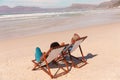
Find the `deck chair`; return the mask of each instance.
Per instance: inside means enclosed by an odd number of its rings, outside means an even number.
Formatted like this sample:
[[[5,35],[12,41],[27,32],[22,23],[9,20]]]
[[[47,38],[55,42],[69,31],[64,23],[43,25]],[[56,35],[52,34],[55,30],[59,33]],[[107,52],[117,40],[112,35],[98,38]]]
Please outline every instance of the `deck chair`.
[[[42,70],[48,74],[51,78],[56,78],[56,76],[59,76],[64,74],[68,73],[69,69],[68,71],[68,65],[65,59],[64,58],[63,51],[62,53],[63,49],[68,45],[63,45],[65,46],[61,46],[50,50],[49,54],[47,58],[43,55],[44,60],[42,60],[44,61],[40,63],[39,66]],[[64,64],[65,64],[67,69],[65,69],[59,65],[59,62],[56,63],[57,67],[58,65],[59,70],[60,68],[64,71],[63,74],[62,73],[57,75],[57,73],[53,74],[52,74],[49,64],[51,62],[56,58],[59,56],[57,55],[62,55]]]
[[[65,51],[66,52],[69,54],[69,57],[72,63],[72,66],[76,68],[79,68],[87,64],[87,62],[83,54],[83,52],[80,44],[88,37],[86,36],[84,37],[82,37],[79,39],[73,44],[69,44],[69,47],[68,45]],[[76,57],[72,55],[72,51],[73,52],[78,48],[79,48],[82,58],[82,59]],[[83,62],[84,64],[80,66],[75,65],[74,61],[73,60],[74,57],[76,59]]]

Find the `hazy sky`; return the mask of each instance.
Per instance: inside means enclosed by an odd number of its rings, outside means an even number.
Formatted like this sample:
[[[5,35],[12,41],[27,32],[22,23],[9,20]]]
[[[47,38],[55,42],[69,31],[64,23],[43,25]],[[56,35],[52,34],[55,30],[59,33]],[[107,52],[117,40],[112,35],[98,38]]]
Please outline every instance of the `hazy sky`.
[[[71,5],[73,3],[87,3],[94,4],[98,4],[105,1],[111,1],[109,0],[0,0],[0,6],[5,5],[12,6],[10,7],[19,6],[33,6],[46,7],[44,8],[49,7],[47,8],[51,7],[49,8],[56,7],[65,7]]]

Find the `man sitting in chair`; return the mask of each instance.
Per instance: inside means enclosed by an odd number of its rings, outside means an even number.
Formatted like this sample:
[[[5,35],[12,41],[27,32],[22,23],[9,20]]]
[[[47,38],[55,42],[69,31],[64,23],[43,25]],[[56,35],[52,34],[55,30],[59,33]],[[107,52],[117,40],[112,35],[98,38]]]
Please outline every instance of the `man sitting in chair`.
[[[72,48],[75,42],[80,39],[80,36],[76,33],[74,33],[73,37],[71,39],[71,45],[70,45],[68,50],[71,51]]]
[[[78,40],[81,38],[85,38],[83,39],[87,38],[87,36],[83,37],[81,37],[76,33],[74,33],[73,37],[71,39],[71,44],[73,44]]]
[[[35,54],[35,59],[31,61],[34,63],[34,68],[31,70],[36,70],[37,68],[38,66],[39,68],[39,63],[43,61],[43,53],[46,58],[49,54],[48,54],[50,51],[52,49],[60,46],[61,45],[57,42],[53,42],[52,44],[51,42],[50,49],[46,52],[42,52],[40,48],[38,47],[36,47]]]

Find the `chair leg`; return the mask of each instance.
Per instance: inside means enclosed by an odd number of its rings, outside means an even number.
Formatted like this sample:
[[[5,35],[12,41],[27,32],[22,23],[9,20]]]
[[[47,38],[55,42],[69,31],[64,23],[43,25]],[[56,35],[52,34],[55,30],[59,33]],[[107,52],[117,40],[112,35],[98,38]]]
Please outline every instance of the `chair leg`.
[[[48,69],[41,68],[49,75],[50,75],[51,78],[53,78],[53,76],[50,70],[50,68],[46,59],[44,55],[43,57],[46,64],[46,68]]]
[[[49,66],[46,66],[47,69],[43,68],[45,67],[39,67],[52,78],[53,78],[53,74],[52,76]]]
[[[69,71],[68,66],[68,64],[65,58],[64,53],[62,53],[63,61],[65,64],[67,69],[66,72],[68,72]]]
[[[72,57],[78,60],[80,59],[76,57],[71,55],[70,51],[69,53],[71,63],[72,61],[72,66],[76,68],[79,68],[83,66],[81,66],[79,66],[75,64],[72,58]],[[85,64],[86,66],[87,62],[83,54],[83,52],[81,46],[79,44],[79,48],[82,56],[82,62],[86,63],[83,65],[84,66]]]
[[[32,60],[32,61],[34,64],[34,68],[31,70],[35,70],[39,69],[39,63],[34,62],[37,60]],[[38,67],[38,68],[37,69],[37,67]]]
[[[83,52],[81,46],[79,44],[79,48],[82,56],[82,60],[84,63],[88,63],[87,62],[83,54]]]
[[[48,65],[47,66],[47,67],[50,77],[53,78],[53,76]]]
[[[66,60],[64,58],[63,60],[66,66],[67,70],[64,71],[67,72],[69,71],[68,66],[68,64]]]
[[[68,52],[70,57],[70,61],[72,62],[72,66],[75,67],[76,67],[76,66],[72,58],[72,54],[71,56],[70,52]]]

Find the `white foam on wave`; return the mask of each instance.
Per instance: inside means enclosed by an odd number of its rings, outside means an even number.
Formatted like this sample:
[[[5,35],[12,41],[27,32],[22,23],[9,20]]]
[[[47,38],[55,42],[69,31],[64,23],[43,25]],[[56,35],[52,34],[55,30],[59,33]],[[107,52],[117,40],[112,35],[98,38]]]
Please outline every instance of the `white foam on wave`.
[[[87,14],[85,15],[90,14],[101,12],[103,11],[99,10],[84,10],[86,11],[81,10],[80,11],[76,11],[64,12],[56,12],[42,13],[37,13],[23,14],[18,14],[4,15],[0,15],[0,21],[5,20],[14,20],[19,19],[17,20],[21,19],[25,19],[36,18],[45,17],[43,18],[47,17],[58,16],[65,16],[79,14]]]
[[[24,14],[18,14],[6,15],[2,15],[1,14],[0,19],[9,20],[22,19],[26,19],[33,18],[46,17],[57,16],[66,15],[64,14],[68,15],[73,14],[79,14],[83,12],[81,11],[74,11],[76,12],[72,11],[74,12],[58,12],[44,13],[38,13]]]
[[[79,14],[94,14],[98,13],[96,14],[101,13],[105,13],[103,12],[108,11],[110,10],[83,10],[85,11],[81,10],[80,11],[76,11],[62,12],[56,12],[42,13],[37,13],[23,14],[18,14],[4,15],[0,15],[0,19],[23,19],[32,18],[45,17],[58,16],[66,15]],[[111,10],[109,11],[111,12]],[[117,9],[116,11],[118,11]],[[114,11],[115,11],[115,10],[114,9]]]

